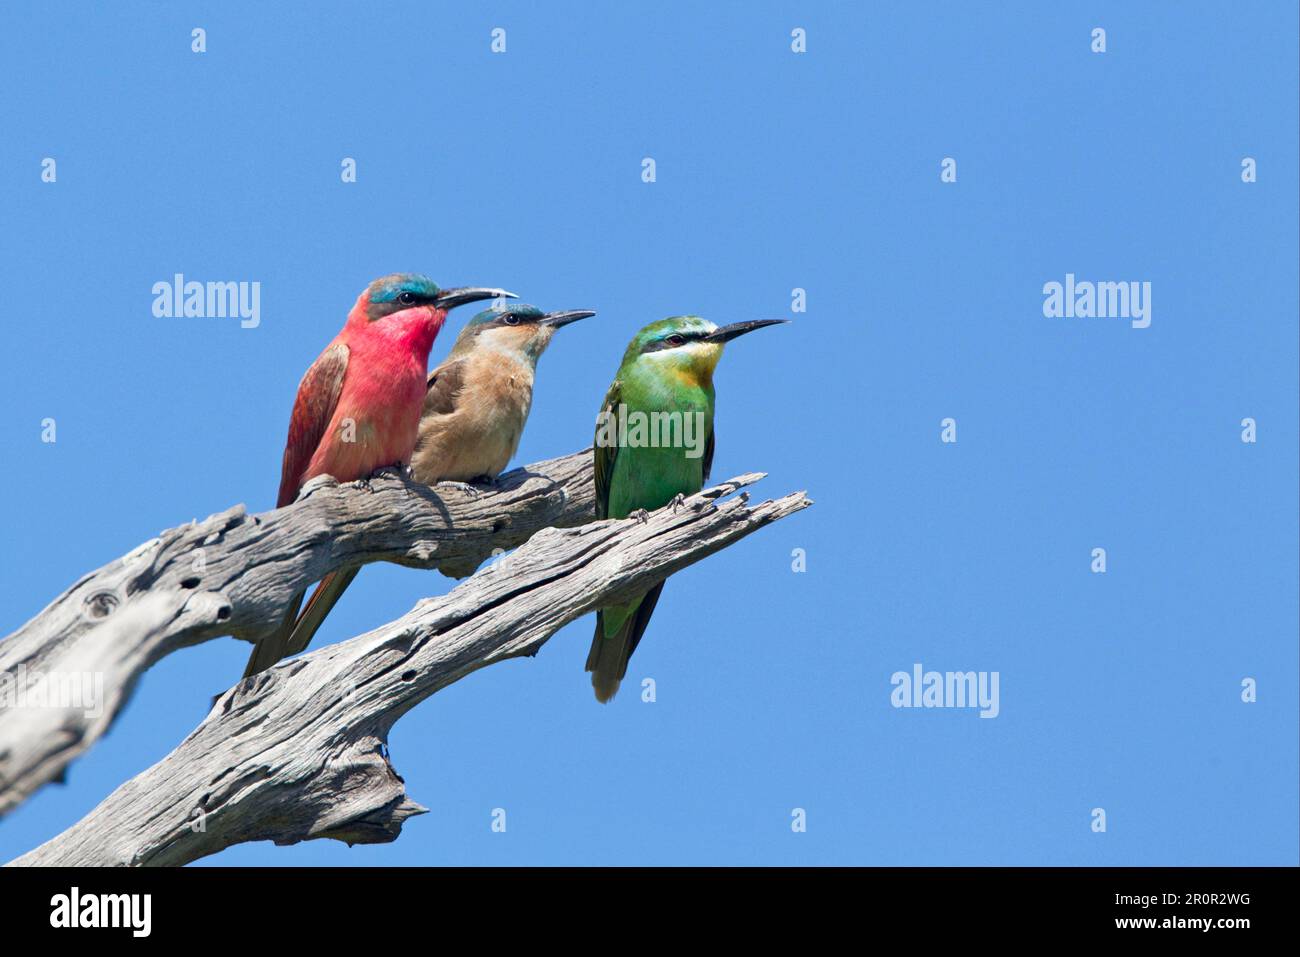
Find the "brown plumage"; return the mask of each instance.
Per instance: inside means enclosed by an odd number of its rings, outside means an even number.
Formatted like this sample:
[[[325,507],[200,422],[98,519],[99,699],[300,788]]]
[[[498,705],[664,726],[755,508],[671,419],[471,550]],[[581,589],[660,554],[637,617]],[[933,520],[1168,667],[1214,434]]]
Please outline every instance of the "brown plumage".
[[[482,311],[467,324],[446,360],[428,376],[415,449],[410,459],[411,475],[421,483],[492,481],[503,471],[516,451],[530,411],[536,362],[558,328],[595,313],[578,311],[544,314],[534,306],[511,303],[504,308]],[[302,652],[360,568],[345,568],[323,578],[292,627],[286,654]]]
[[[487,348],[470,351],[461,358],[450,357],[430,375],[417,443],[411,462],[412,476],[430,486],[444,480],[465,482],[482,478],[494,478],[503,471],[516,451],[531,408],[534,371],[532,363],[505,350]]]

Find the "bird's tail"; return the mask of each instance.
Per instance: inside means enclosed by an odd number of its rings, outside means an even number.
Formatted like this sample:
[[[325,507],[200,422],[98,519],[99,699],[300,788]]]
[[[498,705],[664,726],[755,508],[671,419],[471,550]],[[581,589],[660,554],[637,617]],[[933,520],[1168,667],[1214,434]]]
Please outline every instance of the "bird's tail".
[[[244,674],[245,678],[269,668],[285,657],[301,652],[306,648],[324,620],[360,570],[359,565],[328,574],[320,582],[299,615],[303,594],[299,594],[291,604],[284,621],[273,635],[258,642],[250,658]]]
[[[299,592],[290,601],[280,625],[273,634],[257,642],[247,664],[243,678],[247,678],[272,666],[282,658],[306,592]]]
[[[605,631],[605,612],[601,609],[597,614],[596,629],[585,668],[593,674],[591,679],[596,699],[605,704],[614,697],[625,674],[630,655],[628,647],[633,616],[628,616],[615,634],[607,637]]]
[[[298,619],[289,638],[286,655],[296,654],[306,649],[321,624],[359,572],[361,566],[353,566],[326,575],[317,586]]]
[[[607,703],[615,696],[626,673],[628,663],[644,632],[663,587],[662,581],[630,609],[598,609],[595,634],[586,664],[586,670],[592,673],[592,684],[597,701]]]

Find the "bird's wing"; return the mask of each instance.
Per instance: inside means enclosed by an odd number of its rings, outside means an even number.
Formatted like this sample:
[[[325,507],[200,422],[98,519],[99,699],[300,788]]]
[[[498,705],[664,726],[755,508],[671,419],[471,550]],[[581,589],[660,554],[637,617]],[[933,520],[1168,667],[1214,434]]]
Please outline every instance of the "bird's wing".
[[[702,466],[702,484],[707,484],[709,479],[714,456],[715,444],[715,433],[711,424],[710,426],[706,440]]]
[[[602,430],[602,422],[615,415],[621,400],[621,382],[616,378],[609,389],[602,405],[601,416],[597,428],[597,439],[594,443],[594,477],[597,518],[608,518],[610,485],[619,448],[616,443],[603,444],[598,440]],[[617,436],[617,429],[615,425],[615,439]]]
[[[294,502],[301,485],[301,478],[317,449],[337,406],[349,360],[349,349],[345,343],[335,342],[328,347],[307,370],[300,383],[291,417],[283,460],[277,508]]]
[[[427,376],[427,391],[422,414],[426,416],[432,414],[445,415],[455,411],[457,398],[464,389],[465,363],[462,359],[444,363]]]

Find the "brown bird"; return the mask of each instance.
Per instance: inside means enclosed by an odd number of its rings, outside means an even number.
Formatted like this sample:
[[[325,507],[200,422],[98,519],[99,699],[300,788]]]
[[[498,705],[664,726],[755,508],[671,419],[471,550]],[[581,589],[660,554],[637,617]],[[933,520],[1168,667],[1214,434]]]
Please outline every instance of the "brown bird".
[[[362,480],[378,468],[408,461],[418,434],[422,398],[421,383],[426,374],[429,352],[449,310],[460,304],[513,294],[500,289],[471,287],[442,290],[424,275],[394,274],[375,280],[358,297],[343,329],[303,376],[296,396],[283,457],[277,508],[292,503],[307,480],[326,473],[341,481]],[[249,658],[244,677],[269,668],[284,656],[303,650],[293,642],[295,619],[303,593],[297,593],[275,633],[259,641]]]
[[[544,313],[533,305],[512,303],[477,314],[461,332],[449,356],[429,375],[415,450],[411,457],[411,475],[428,486],[443,482],[492,484],[516,452],[530,410],[536,365],[557,329],[596,313],[583,310]],[[290,645],[298,651],[305,647],[359,570],[359,566],[334,572],[321,581],[295,625]]]

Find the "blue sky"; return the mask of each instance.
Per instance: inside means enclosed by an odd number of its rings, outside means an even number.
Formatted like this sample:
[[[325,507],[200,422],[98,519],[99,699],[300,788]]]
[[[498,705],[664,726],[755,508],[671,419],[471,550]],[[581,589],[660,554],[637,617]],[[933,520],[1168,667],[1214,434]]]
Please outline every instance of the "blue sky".
[[[817,505],[671,578],[617,701],[597,706],[583,670],[593,620],[567,626],[535,658],[494,665],[437,694],[395,726],[390,752],[414,799],[431,808],[389,846],[241,845],[207,860],[216,864],[1296,864],[1297,854],[1298,421],[1297,10],[1293,3],[1200,4],[545,4],[144,3],[135,5],[6,4],[0,27],[0,213],[7,320],[0,439],[10,455],[0,587],[0,633],[9,633],[77,578],[159,531],[239,502],[271,508],[294,387],[369,279],[394,270],[424,271],[444,285],[502,284],[545,308],[596,308],[599,317],[564,330],[545,357],[517,464],[582,448],[627,340],[645,322],[690,311],[721,322],[791,315],[791,289],[807,290],[807,312],[730,347],[718,373],[716,477],[763,469],[756,496],[807,488]],[[164,756],[204,716],[209,695],[238,679],[249,647],[225,638],[171,656],[149,672],[117,725],[71,772],[0,823],[0,861],[71,826],[120,782]],[[383,566],[360,575],[316,643],[357,635],[454,584],[437,574]],[[261,323],[153,317],[151,285],[178,272],[195,279],[261,282]],[[1000,711],[892,708],[890,676],[913,667],[999,673]],[[1152,322],[1043,316],[1043,284],[1082,279],[1151,282]],[[460,310],[432,351],[436,363],[471,310]],[[646,675],[658,683],[652,705],[632,693]],[[340,182],[342,158],[356,158],[357,183]],[[939,441],[943,418],[957,420],[957,443]],[[1107,52],[1090,52],[1092,28],[1107,30]],[[1242,418],[1257,420],[1258,442],[1241,442]],[[492,28],[506,29],[506,53],[489,51]],[[207,53],[191,52],[192,28],[207,30]],[[1257,160],[1258,182],[1242,183],[1242,158]],[[1106,574],[1089,570],[1095,547],[1107,549]],[[943,158],[957,160],[957,182],[940,182]],[[57,182],[41,182],[42,158],[57,160]],[[1258,702],[1240,701],[1245,677],[1258,681]],[[807,30],[807,53],[791,52],[793,28]],[[806,809],[807,832],[791,831],[791,809]],[[657,182],[641,182],[642,158],[655,158]],[[44,418],[57,420],[57,442],[40,441]],[[794,548],[806,549],[807,572],[791,572]]]

